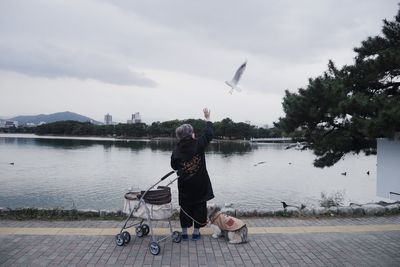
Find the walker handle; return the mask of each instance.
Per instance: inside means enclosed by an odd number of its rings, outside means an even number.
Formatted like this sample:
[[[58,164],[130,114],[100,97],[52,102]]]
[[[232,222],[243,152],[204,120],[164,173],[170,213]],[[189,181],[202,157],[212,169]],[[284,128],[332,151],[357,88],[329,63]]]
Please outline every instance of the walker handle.
[[[161,182],[162,181],[164,180],[172,174],[176,172],[175,171],[171,171],[165,175],[161,178]]]

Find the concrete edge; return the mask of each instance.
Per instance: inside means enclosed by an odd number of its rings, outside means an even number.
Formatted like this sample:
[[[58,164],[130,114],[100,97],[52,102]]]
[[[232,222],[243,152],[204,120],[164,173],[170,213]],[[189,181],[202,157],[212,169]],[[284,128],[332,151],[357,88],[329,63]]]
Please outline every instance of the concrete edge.
[[[248,233],[249,235],[270,234],[296,234],[319,233],[345,233],[368,232],[377,232],[400,231],[400,224],[388,224],[384,225],[351,225],[329,226],[309,226],[287,227],[249,227]],[[121,228],[84,228],[50,227],[0,227],[0,235],[39,235],[62,236],[113,236],[117,234],[121,231]],[[169,228],[153,228],[153,235],[158,236],[163,236],[171,234]],[[204,235],[212,235],[212,228],[202,228],[201,232]],[[135,230],[132,228],[126,230],[132,235],[135,235]],[[181,231],[177,228],[173,228],[173,231]],[[191,234],[191,230],[189,230],[189,234]]]

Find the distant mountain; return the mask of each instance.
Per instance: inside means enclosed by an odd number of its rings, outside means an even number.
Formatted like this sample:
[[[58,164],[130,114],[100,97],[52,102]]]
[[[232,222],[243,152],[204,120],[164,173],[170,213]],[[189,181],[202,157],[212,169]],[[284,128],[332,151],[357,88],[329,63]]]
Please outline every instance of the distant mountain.
[[[23,125],[29,123],[39,124],[41,122],[49,123],[59,121],[63,121],[70,120],[82,122],[88,122],[88,121],[94,124],[103,124],[88,117],[75,113],[67,111],[65,112],[61,112],[50,114],[31,115],[29,116],[18,116],[11,118],[7,120],[14,121],[18,121],[18,125]]]

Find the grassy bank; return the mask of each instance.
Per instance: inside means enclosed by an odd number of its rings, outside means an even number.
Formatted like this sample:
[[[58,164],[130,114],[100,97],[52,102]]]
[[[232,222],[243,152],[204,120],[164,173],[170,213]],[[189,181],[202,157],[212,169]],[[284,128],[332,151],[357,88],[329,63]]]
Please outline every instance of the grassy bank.
[[[70,209],[72,210],[58,209],[49,209],[27,208],[22,208],[20,209],[3,209],[0,213],[0,219],[23,220],[88,220],[86,219],[95,220],[122,220],[126,218],[126,215],[121,212],[123,211],[112,212],[106,211],[84,210]]]
[[[229,215],[241,218],[261,217],[302,218],[335,217],[353,217],[376,216],[383,216],[396,215],[400,214],[400,203],[396,202],[388,205],[382,205],[375,203],[361,205],[337,206],[327,208],[323,207],[309,208],[300,209],[292,207],[283,209],[269,210],[252,210],[246,211],[229,208],[223,209],[223,212]],[[88,210],[66,209],[56,208],[52,209],[30,208],[8,209],[10,208],[0,208],[0,219],[19,220],[103,220],[113,220],[122,221],[128,217],[120,210],[116,211],[98,210]],[[172,219],[179,219],[179,209],[173,211]]]

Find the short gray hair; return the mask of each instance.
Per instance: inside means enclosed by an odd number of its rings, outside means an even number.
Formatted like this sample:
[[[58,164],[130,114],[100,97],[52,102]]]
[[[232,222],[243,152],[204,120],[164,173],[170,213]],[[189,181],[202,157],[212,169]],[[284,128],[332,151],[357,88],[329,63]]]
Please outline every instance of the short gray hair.
[[[179,140],[188,139],[186,138],[191,137],[194,131],[193,132],[193,127],[189,124],[184,124],[176,128],[176,136]]]

